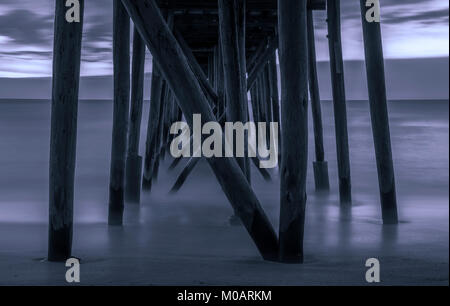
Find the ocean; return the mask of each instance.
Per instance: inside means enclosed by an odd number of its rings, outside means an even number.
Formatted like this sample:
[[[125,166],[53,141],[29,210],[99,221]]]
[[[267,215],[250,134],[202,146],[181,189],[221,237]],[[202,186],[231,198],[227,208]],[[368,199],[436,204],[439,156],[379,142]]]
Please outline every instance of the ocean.
[[[339,204],[333,110],[330,100],[322,102],[324,130],[325,156],[328,161],[331,189],[329,194],[315,194],[313,176],[314,142],[311,116],[309,146],[308,197],[305,233],[305,264],[294,266],[263,262],[244,228],[227,224],[232,210],[207,164],[202,161],[176,195],[168,194],[185,161],[172,172],[167,169],[172,159],[168,155],[160,168],[160,174],[150,194],[142,193],[140,206],[127,204],[125,208],[125,223],[123,228],[107,228],[107,212],[112,126],[112,102],[105,100],[83,100],[79,102],[76,177],[75,182],[73,255],[82,259],[81,284],[157,284],[180,285],[365,285],[365,260],[374,257],[380,259],[382,284],[448,285],[449,239],[449,100],[389,101],[390,123],[400,222],[399,226],[382,226],[375,159],[368,101],[349,101],[347,105],[353,200],[352,211],[342,211]],[[46,262],[48,203],[48,182],[50,127],[50,100],[0,100],[0,284],[65,284],[65,265]],[[279,201],[279,181],[277,169],[270,170],[273,180],[266,183],[253,167],[253,187],[275,229],[278,230]],[[143,156],[149,107],[148,100],[144,105],[140,150]]]

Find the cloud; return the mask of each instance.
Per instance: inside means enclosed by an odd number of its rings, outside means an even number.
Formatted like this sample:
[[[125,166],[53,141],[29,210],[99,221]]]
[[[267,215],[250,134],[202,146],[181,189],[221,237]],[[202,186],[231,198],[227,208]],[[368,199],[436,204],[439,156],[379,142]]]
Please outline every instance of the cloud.
[[[0,77],[49,76],[51,72],[53,36],[54,0],[1,0],[0,7]],[[449,5],[447,1],[439,0],[401,0],[380,0],[382,8],[382,24],[384,48],[386,58],[434,57],[442,56],[448,56],[448,41]],[[83,75],[100,75],[112,73],[112,0],[93,0],[85,2],[85,11],[83,40],[82,61],[81,69]],[[363,50],[359,1],[353,1],[343,0],[341,4],[343,46],[344,59],[363,59]],[[315,12],[315,20],[318,60],[328,60],[328,47],[325,12]],[[152,62],[147,61],[146,70],[149,71]]]

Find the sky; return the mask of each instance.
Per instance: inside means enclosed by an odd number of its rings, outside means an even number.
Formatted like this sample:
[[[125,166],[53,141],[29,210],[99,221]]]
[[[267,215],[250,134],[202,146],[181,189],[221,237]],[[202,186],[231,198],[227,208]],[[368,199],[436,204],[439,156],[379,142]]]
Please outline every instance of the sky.
[[[0,0],[0,77],[38,77],[51,75],[51,63],[53,36],[54,0]],[[447,57],[449,53],[449,0],[381,0],[381,11],[385,58],[412,58]],[[107,75],[112,73],[112,0],[86,0],[82,63],[82,75]],[[359,0],[341,0],[343,48],[344,59],[363,59],[363,51]],[[316,12],[315,19],[318,59],[324,61],[328,59],[328,50],[326,36],[325,12]],[[147,70],[151,69],[149,60]]]
[[[56,0],[0,0],[0,78],[38,78],[51,76],[52,62],[54,4]],[[389,60],[402,59],[418,59],[449,58],[449,0],[380,0],[381,8],[381,18],[385,59]],[[85,12],[81,72],[81,76],[107,76],[112,74],[112,0],[85,0]],[[364,55],[363,50],[360,9],[358,0],[341,0],[343,56],[345,61],[362,60]],[[328,61],[328,48],[326,24],[326,13],[318,10],[315,14],[316,44],[318,61]],[[146,72],[151,72],[151,62],[149,59],[146,63]],[[152,56],[147,52],[147,59]]]

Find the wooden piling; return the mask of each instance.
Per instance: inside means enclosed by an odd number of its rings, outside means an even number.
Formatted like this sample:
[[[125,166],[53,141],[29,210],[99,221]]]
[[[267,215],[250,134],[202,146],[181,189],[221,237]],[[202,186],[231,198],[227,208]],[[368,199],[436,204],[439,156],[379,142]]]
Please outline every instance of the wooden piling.
[[[303,263],[303,243],[306,197],[306,181],[308,146],[308,118],[307,114],[308,104],[307,46],[307,19],[306,14],[307,0],[278,0],[279,44],[279,49],[281,80],[282,106],[281,117],[283,127],[282,134],[282,141],[283,145],[282,154],[280,200],[280,220],[279,239],[280,261],[288,263]]]
[[[281,157],[281,139],[280,116],[279,96],[278,83],[278,71],[276,59],[276,52],[274,51],[271,56],[268,63],[269,67],[269,75],[270,93],[272,104],[273,117],[272,121],[279,123],[278,134],[278,152],[279,158],[278,160],[280,165]]]
[[[266,109],[265,105],[266,99],[266,90],[264,82],[264,78],[263,76],[264,68],[257,80],[258,96],[258,106],[259,116],[260,122],[266,122]]]
[[[241,77],[242,77],[241,66],[239,36],[237,26],[237,16],[238,12],[235,2],[237,0],[218,0],[219,8],[219,26],[224,72],[225,86],[227,101],[227,106],[226,110],[227,116],[227,121],[232,122],[246,122],[245,107],[245,103],[241,88],[242,84]],[[245,158],[236,158],[237,161],[243,173],[246,174],[246,165]],[[235,145],[232,147],[236,150]]]
[[[108,225],[122,225],[124,202],[124,192],[127,140],[128,115],[129,111],[130,87],[130,20],[128,15],[120,0],[114,0],[113,8],[114,12],[113,33],[113,51],[114,73],[114,99],[113,122],[112,143],[111,164],[109,196],[109,206]]]
[[[218,60],[218,65],[217,70],[218,68],[217,89],[218,102],[217,105],[217,116],[215,117],[219,118],[223,115],[225,114],[225,108],[226,102],[225,97],[224,78],[223,67],[222,52],[220,40],[219,39],[218,46],[218,57],[217,62]]]
[[[80,0],[80,22],[67,22],[65,18],[67,7],[66,9],[64,1],[56,0],[55,11],[53,63],[52,90],[51,130],[50,149],[49,188],[49,210],[48,261],[64,261],[71,257],[73,230],[73,205],[74,183],[76,152],[77,120],[78,98],[82,34],[84,9],[84,0]]]
[[[151,191],[152,181],[152,176],[156,161],[158,157],[157,145],[158,143],[160,115],[161,101],[162,87],[163,81],[155,60],[153,60],[152,69],[151,91],[149,115],[147,130],[146,145],[142,183],[142,190]]]
[[[360,0],[362,19],[368,87],[369,93],[369,100],[374,141],[377,165],[381,203],[383,224],[397,224],[398,220],[396,194],[395,180],[391,144],[386,91],[382,42],[380,23],[376,22],[369,23],[365,18],[367,8],[364,1]]]
[[[246,49],[246,0],[235,0],[236,10],[236,23],[238,38],[239,53],[240,67],[240,80],[241,84],[240,89],[241,100],[243,104],[243,112],[242,119],[244,124],[248,122],[249,114],[248,100],[247,79]],[[244,153],[245,172],[248,182],[251,183],[251,169],[250,160],[248,157],[248,133],[246,130],[244,137]]]
[[[309,86],[314,132],[316,161],[313,162],[314,175],[315,181],[315,187],[317,191],[328,191],[329,189],[328,165],[325,159],[323,140],[323,131],[321,107],[316,62],[316,53],[315,44],[314,27],[313,14],[312,10],[308,10],[307,13],[308,48],[308,62],[309,82]]]
[[[269,67],[268,62],[267,62],[264,69],[262,73],[263,86],[264,94],[264,101],[263,101],[265,109],[266,118],[266,139],[267,147],[269,148],[271,144],[270,143],[270,131],[271,127],[270,123],[273,121],[272,116],[272,101],[270,87],[270,82]]]
[[[331,75],[333,98],[335,125],[337,151],[337,155],[339,182],[340,202],[346,204],[351,203],[351,182],[348,137],[347,124],[347,116],[345,92],[344,73],[341,39],[340,4],[340,0],[327,0],[328,32],[330,60]]]
[[[126,167],[125,198],[128,202],[140,203],[142,164],[142,158],[139,154],[139,147],[141,123],[142,118],[143,96],[144,77],[145,55],[145,45],[141,38],[139,32],[134,27],[133,38],[132,76],[131,95],[130,125],[128,137],[128,149]]]
[[[153,56],[157,61],[165,78],[169,83],[188,122],[192,128],[192,114],[201,114],[202,123],[216,120],[206,98],[180,47],[167,26],[154,0],[122,0],[135,24],[138,28]],[[278,239],[256,196],[249,185],[245,176],[234,159],[220,158],[211,158],[207,160],[234,209],[238,214],[261,254],[265,260],[276,260],[278,251]]]

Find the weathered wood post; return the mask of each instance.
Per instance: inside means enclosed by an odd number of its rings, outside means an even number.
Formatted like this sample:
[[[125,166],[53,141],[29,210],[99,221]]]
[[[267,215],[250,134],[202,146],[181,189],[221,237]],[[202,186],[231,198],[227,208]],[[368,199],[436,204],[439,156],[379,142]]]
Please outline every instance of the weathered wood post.
[[[368,22],[366,19],[366,1],[360,0],[363,29],[364,43],[369,96],[370,107],[372,126],[377,164],[383,223],[386,224],[398,224],[398,219],[395,182],[388,115],[383,55],[381,31],[379,22]]]
[[[283,145],[282,152],[280,200],[280,227],[279,231],[280,261],[291,263],[303,263],[303,241],[306,199],[306,185],[308,142],[308,118],[307,114],[308,104],[307,41],[307,19],[306,14],[307,0],[278,0],[279,46],[282,104],[281,118],[283,127],[282,134],[282,141]]]
[[[146,145],[143,176],[142,181],[142,188],[147,191],[151,190],[152,182],[152,175],[156,161],[158,157],[157,146],[159,134],[159,127],[160,115],[161,101],[162,87],[163,81],[156,63],[153,59],[152,70],[151,91],[149,115],[147,130]]]
[[[221,44],[219,38],[218,47],[218,70],[217,89],[217,93],[218,99],[217,108],[218,114],[216,117],[218,118],[224,114],[225,114],[226,102],[225,92],[224,77],[223,63],[222,52]]]
[[[108,221],[109,225],[122,225],[124,202],[124,185],[127,139],[127,134],[130,92],[130,20],[128,15],[120,0],[114,0],[113,45],[114,79],[114,101],[113,122],[112,143],[111,164],[109,196],[109,210]]]
[[[219,28],[222,50],[222,54],[226,95],[227,99],[226,116],[228,122],[240,122],[244,123],[247,121],[246,108],[247,101],[246,96],[247,91],[245,89],[245,97],[243,94],[244,88],[242,88],[244,82],[241,78],[246,74],[242,70],[242,66],[245,60],[240,59],[243,51],[245,54],[245,16],[242,21],[240,12],[246,9],[240,5],[245,0],[218,0],[219,14]],[[248,180],[247,167],[249,164],[245,157],[235,157],[242,171]],[[240,224],[237,214],[230,217],[230,224],[235,225]],[[233,147],[235,153],[237,142],[234,142]]]
[[[328,31],[330,62],[332,86],[334,110],[335,126],[337,153],[339,184],[340,200],[342,204],[347,204],[351,203],[351,182],[348,137],[347,124],[347,116],[345,92],[344,73],[341,39],[340,4],[340,0],[327,0]]]
[[[272,103],[273,121],[280,123],[280,110],[279,101],[278,78],[278,70],[276,60],[276,52],[273,52],[271,57],[269,61],[269,72],[270,92]],[[281,128],[279,124],[278,133],[278,146],[279,166],[281,159]]]
[[[176,40],[162,17],[154,0],[122,0],[154,58],[158,63],[163,75],[173,91],[189,125],[192,127],[192,114],[201,114],[202,123],[216,120],[196,77],[190,68],[187,60]],[[225,194],[247,230],[264,259],[269,260],[276,260],[278,251],[278,240],[274,231],[257,198],[250,186],[244,174],[235,160],[231,158],[212,158],[207,159]]]
[[[272,102],[270,88],[270,84],[269,67],[268,62],[267,62],[264,69],[262,73],[263,87],[264,95],[264,99],[263,103],[264,103],[266,118],[265,116],[266,122],[266,141],[268,149],[271,146],[270,141],[270,131],[271,127],[270,123],[272,122]]]
[[[212,87],[214,87],[215,82],[214,73],[214,53],[210,53],[208,56],[208,65],[207,69],[208,75],[208,80]]]
[[[163,104],[164,106],[163,120],[163,124],[161,132],[162,132],[162,137],[160,149],[160,158],[163,162],[164,161],[166,153],[166,145],[168,141],[168,136],[170,135],[169,131],[170,127],[170,114],[172,111],[172,93],[168,85],[166,88]]]
[[[216,87],[216,91],[218,99],[217,103],[216,112],[216,118],[218,118],[223,114],[224,114],[224,81],[223,71],[222,56],[220,43],[220,39],[219,39],[215,54],[216,54]]]
[[[145,45],[136,28],[134,28],[133,41],[132,74],[131,99],[130,124],[128,139],[128,148],[126,168],[125,199],[130,202],[136,203],[140,202],[142,163],[142,158],[139,154],[139,148],[141,121],[142,117],[143,97],[144,76],[145,54]]]
[[[241,86],[240,90],[241,100],[243,104],[243,114],[242,119],[244,124],[248,122],[249,113],[248,102],[247,77],[246,50],[246,0],[235,0],[236,10],[236,22],[238,38],[240,67],[240,76]],[[250,160],[248,157],[248,131],[245,131],[244,142],[244,153],[245,155],[244,160],[247,180],[251,183],[251,171]]]
[[[258,106],[259,116],[260,122],[266,122],[266,111],[265,104],[266,100],[265,93],[264,81],[263,78],[264,70],[262,70],[258,78],[257,78],[258,98]]]
[[[323,130],[321,109],[319,89],[317,73],[314,28],[313,14],[312,10],[308,10],[307,13],[308,41],[309,90],[311,99],[311,105],[314,130],[315,148],[316,161],[313,162],[315,185],[316,190],[321,191],[325,191],[329,190],[328,164],[325,160],[324,146],[323,141]]]
[[[64,261],[71,257],[73,229],[73,201],[76,152],[77,118],[81,49],[84,8],[84,0],[79,0],[79,21],[69,23],[65,17],[67,8],[64,1],[56,0],[55,12],[52,93],[51,129],[50,150],[49,189],[49,216],[48,261]]]
[[[244,104],[245,104],[241,90],[241,67],[239,37],[237,30],[237,9],[235,3],[236,0],[218,0],[219,8],[219,27],[222,51],[222,55],[224,71],[225,86],[227,101],[227,106],[226,110],[227,116],[227,121],[234,122],[246,122],[245,108]],[[245,162],[245,158],[236,158],[237,161],[244,174],[246,174]],[[234,146],[233,146],[236,151],[235,144]]]
[[[165,122],[164,121],[164,117],[165,111],[167,106],[165,102],[166,100],[166,96],[168,89],[168,85],[165,79],[163,77],[162,86],[160,100],[160,107],[158,131],[156,147],[156,158],[152,174],[152,180],[155,181],[157,180],[159,171],[159,166],[161,158],[161,146],[163,142],[163,130]]]

